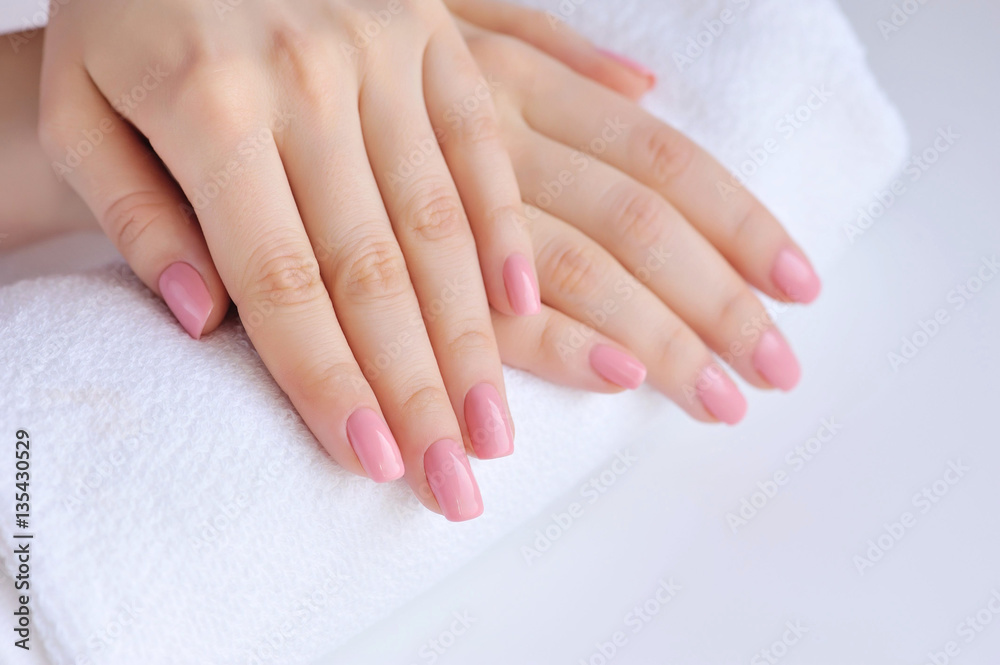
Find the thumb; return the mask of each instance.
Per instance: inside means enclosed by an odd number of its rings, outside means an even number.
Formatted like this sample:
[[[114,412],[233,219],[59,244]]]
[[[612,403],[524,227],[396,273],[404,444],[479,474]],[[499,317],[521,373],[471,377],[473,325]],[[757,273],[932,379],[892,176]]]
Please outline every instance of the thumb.
[[[139,278],[164,300],[186,331],[195,339],[217,328],[227,313],[230,300],[213,262],[193,212],[179,188],[131,124],[122,119],[101,94],[82,67],[51,66],[48,57],[43,62],[39,131],[39,137],[59,177],[66,179],[86,203],[104,230]]]

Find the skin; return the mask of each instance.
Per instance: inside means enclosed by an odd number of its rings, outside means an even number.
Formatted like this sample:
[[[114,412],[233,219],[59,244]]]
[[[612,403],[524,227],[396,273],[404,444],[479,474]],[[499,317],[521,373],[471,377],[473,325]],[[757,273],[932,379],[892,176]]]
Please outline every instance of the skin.
[[[543,306],[538,316],[515,316],[508,307],[486,307],[487,329],[479,331],[500,348],[497,356],[448,344],[456,324],[426,325],[423,338],[433,352],[422,364],[394,363],[391,376],[378,381],[354,378],[298,383],[309,366],[282,356],[266,364],[332,457],[359,474],[359,461],[337,434],[351,408],[361,403],[385,414],[404,451],[408,479],[426,506],[438,509],[422,475],[421,453],[440,435],[470,442],[460,416],[462,391],[486,375],[500,387],[499,359],[558,383],[606,393],[621,389],[598,375],[586,360],[598,343],[629,350],[649,368],[649,381],[700,421],[716,421],[688,392],[706,367],[718,367],[712,355],[743,343],[747,352],[733,356],[732,367],[751,384],[764,389],[772,387],[750,364],[754,345],[745,332],[748,322],[759,332],[774,328],[751,287],[783,301],[789,299],[769,278],[777,253],[795,245],[775,219],[743,189],[725,200],[705,192],[729,175],[701,149],[630,102],[650,88],[647,77],[600,54],[592,45],[565,28],[553,30],[546,16],[497,2],[449,2],[468,50],[485,79],[500,82],[489,92],[496,137],[508,152],[519,194],[529,205],[512,225],[523,236],[537,267]],[[335,279],[324,293],[336,315],[301,295],[281,304],[264,331],[249,331],[255,345],[287,351],[289,337],[304,345],[311,362],[326,357],[329,368],[346,365],[330,348],[362,359],[378,348],[379,333],[364,327],[365,320],[378,320],[385,330],[396,331],[422,317],[391,316],[394,291],[381,282],[361,303],[337,298]],[[249,293],[276,292],[264,272],[247,271],[247,249],[235,247],[249,235],[274,244],[275,237],[246,231],[274,222],[252,219],[262,208],[277,211],[274,194],[251,205],[234,196],[230,216],[251,218],[244,225],[211,232],[204,214],[197,217],[200,225],[171,223],[171,216],[161,212],[122,252],[147,283],[177,256],[225,260],[239,277],[233,299],[244,312]],[[296,203],[315,195],[314,215],[328,208],[349,219],[351,202],[369,186],[351,179],[351,168],[316,147],[315,135],[330,126],[332,145],[349,145],[351,140],[326,113],[304,106],[296,109],[296,118],[308,117],[310,132],[297,140],[288,132],[279,151],[288,179],[278,172],[255,172],[263,192],[270,180],[305,182],[316,172],[343,185],[326,193],[302,185],[282,213],[289,218]],[[96,223],[63,183],[35,167],[16,190],[30,216],[44,197],[60,204],[35,216],[55,220],[73,219],[78,228]],[[0,70],[26,94],[19,109],[4,109],[22,122],[31,119],[41,39],[31,41],[15,65],[9,57],[0,58]],[[137,177],[175,203],[184,196],[149,151],[127,143],[117,155],[127,153]],[[608,117],[622,117],[628,129],[601,154],[585,158],[574,149],[601,135]],[[404,140],[388,116],[365,132],[355,158],[376,152],[366,145],[381,140],[397,146]],[[539,188],[573,164],[588,164],[563,195],[546,199]],[[431,399],[413,400],[413,374],[436,368],[444,378]],[[167,165],[199,150],[188,137],[169,146],[149,140]],[[386,221],[380,231],[366,227],[354,242],[385,245],[397,227]],[[122,161],[90,159],[89,164],[108,173],[87,180],[125,178]],[[409,307],[421,310],[419,264],[406,257],[415,297]],[[53,121],[42,103],[41,139],[53,155]],[[463,137],[436,134],[443,153],[453,152]],[[36,167],[44,162],[38,144],[18,147]],[[210,142],[190,120],[175,133]],[[495,177],[495,170],[473,156],[464,158],[465,170],[481,168]],[[471,231],[456,242],[455,256],[474,248]],[[368,204],[392,187],[376,178]],[[332,341],[313,330],[344,329],[344,338]],[[138,134],[123,122],[119,135],[137,144]],[[58,233],[66,227],[40,221],[35,229]],[[170,207],[157,199],[140,207],[161,211]],[[435,257],[450,256],[440,244],[430,243]],[[208,253],[204,238],[213,239],[222,249]],[[307,167],[295,166],[285,154],[296,154]],[[332,428],[325,421],[331,412],[342,420]],[[488,196],[461,197],[488,206]],[[225,299],[231,286],[216,284]],[[478,309],[463,301],[462,314]],[[243,281],[267,281],[269,289]]]

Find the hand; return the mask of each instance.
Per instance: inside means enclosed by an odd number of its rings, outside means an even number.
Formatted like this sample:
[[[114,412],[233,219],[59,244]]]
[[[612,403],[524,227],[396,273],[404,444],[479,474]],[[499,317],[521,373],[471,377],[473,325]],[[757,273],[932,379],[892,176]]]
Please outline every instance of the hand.
[[[174,0],[144,2],[76,0],[55,13],[46,33],[41,86],[40,135],[47,152],[143,281],[164,298],[194,338],[220,324],[231,296],[257,352],[319,441],[342,466],[381,482],[405,476],[424,504],[454,520],[473,518],[483,510],[462,442],[486,459],[511,453],[512,435],[489,306],[508,315],[530,315],[540,308],[531,244],[511,163],[500,140],[488,89],[440,0],[291,0],[280,3]]]
[[[632,351],[649,369],[649,381],[698,420],[737,423],[746,412],[746,403],[738,388],[713,358],[713,351],[756,388],[790,390],[799,381],[798,361],[751,287],[781,301],[809,303],[819,295],[820,282],[805,256],[774,217],[744,189],[720,192],[718,183],[731,183],[728,172],[693,142],[629,102],[526,43],[464,23],[463,32],[482,71],[500,82],[495,98],[524,199],[536,207],[529,215],[544,303],[600,331]],[[532,35],[535,43],[591,75],[586,52],[595,50],[582,39],[541,27],[546,16],[482,0],[455,2],[485,25],[500,24],[493,10],[503,11],[507,24]],[[631,89],[629,80],[597,76],[610,87],[625,93]],[[579,353],[568,337],[556,345],[566,354]],[[620,374],[629,364],[624,361],[605,369]],[[494,317],[498,333],[504,330],[504,317]],[[510,361],[511,351],[502,347],[505,361]]]

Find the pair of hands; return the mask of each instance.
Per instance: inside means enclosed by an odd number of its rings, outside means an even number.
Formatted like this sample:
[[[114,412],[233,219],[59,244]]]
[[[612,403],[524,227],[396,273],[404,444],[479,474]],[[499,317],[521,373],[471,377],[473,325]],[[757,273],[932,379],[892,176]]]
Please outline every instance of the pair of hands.
[[[42,75],[40,137],[57,170],[75,188],[141,279],[163,297],[194,338],[220,325],[231,297],[262,360],[325,449],[344,467],[380,482],[405,476],[423,503],[454,521],[476,517],[484,507],[465,453],[493,459],[513,452],[513,431],[504,393],[501,360],[557,382],[607,393],[640,385],[645,377],[699,421],[737,422],[747,407],[738,389],[712,357],[717,352],[753,386],[791,389],[799,366],[750,287],[782,300],[808,302],[818,294],[819,282],[802,254],[774,218],[744,190],[722,199],[715,186],[729,177],[711,156],[631,103],[652,85],[648,73],[608,56],[539,13],[484,0],[311,0],[277,3],[76,1],[54,14],[47,31]]]

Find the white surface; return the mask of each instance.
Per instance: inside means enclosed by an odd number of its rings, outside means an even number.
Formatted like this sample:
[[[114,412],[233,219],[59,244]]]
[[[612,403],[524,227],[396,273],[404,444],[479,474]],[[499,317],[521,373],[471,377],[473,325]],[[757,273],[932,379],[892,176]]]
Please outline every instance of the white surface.
[[[806,368],[803,386],[792,395],[753,395],[749,420],[734,432],[675,423],[653,427],[634,444],[643,462],[624,476],[533,566],[526,565],[520,552],[552,519],[537,518],[448,581],[319,664],[587,663],[597,643],[623,630],[629,639],[610,661],[618,665],[768,663],[758,652],[783,637],[787,621],[801,621],[810,630],[779,662],[816,665],[926,663],[928,651],[942,652],[950,639],[961,651],[951,662],[963,665],[994,665],[1000,661],[1000,616],[968,643],[955,630],[988,603],[993,589],[1000,589],[1000,439],[996,417],[1000,393],[1000,279],[995,279],[961,312],[948,302],[948,292],[974,275],[983,257],[1000,254],[997,195],[1000,103],[1000,8],[985,0],[927,3],[903,29],[884,41],[875,21],[890,16],[892,1],[844,0],[842,4],[870,51],[871,65],[908,122],[915,150],[930,146],[939,128],[952,125],[963,138],[866,233],[825,277],[826,291],[817,305],[782,320]],[[832,415],[845,427],[737,536],[730,532],[724,517],[763,480],[785,467],[784,454],[813,435],[823,419]],[[886,356],[940,307],[951,312],[951,323],[908,365],[893,373]],[[859,576],[851,560],[906,511],[915,512],[916,524],[876,567]],[[926,515],[912,505],[911,496],[944,475],[949,460],[963,459],[973,470]],[[684,588],[638,635],[623,623],[630,609],[653,596],[662,577],[671,577]],[[434,660],[430,642],[451,628],[453,612],[468,612],[477,621]],[[553,503],[549,512],[564,511],[577,495]]]
[[[951,308],[947,292],[973,275],[982,258],[1000,248],[994,200],[1000,100],[994,87],[1000,55],[994,34],[1000,13],[985,2],[927,5],[904,30],[884,44],[874,22],[889,13],[889,2],[845,2],[859,31],[872,45],[874,66],[909,120],[916,149],[931,142],[939,126],[951,124],[964,138],[863,237],[835,270],[825,272],[827,289],[819,305],[781,321],[807,366],[805,384],[795,395],[753,398],[750,422],[734,432],[677,423],[656,427],[634,443],[641,463],[626,474],[532,566],[525,565],[520,549],[552,521],[539,517],[443,585],[321,663],[418,663],[421,647],[450,629],[454,612],[466,612],[476,619],[436,663],[577,663],[624,625],[630,608],[653,596],[661,578],[672,578],[683,587],[665,610],[615,654],[614,663],[744,663],[783,634],[785,621],[801,621],[810,631],[782,663],[920,663],[928,650],[942,651],[949,638],[961,642],[961,663],[995,663],[1000,652],[1000,622],[996,621],[968,645],[955,635],[956,624],[985,605],[1000,582],[998,536],[994,510],[998,500],[995,410],[999,364],[995,345],[1000,318],[1000,282],[993,281],[909,366],[894,374],[885,355],[939,307]],[[732,535],[723,519],[756,484],[784,466],[784,453],[816,432],[822,418],[833,416],[846,427],[739,535]],[[911,495],[933,481],[958,457],[974,470],[901,541],[876,568],[859,577],[851,561],[883,527],[911,508]],[[563,511],[578,495],[553,503],[551,512]]]
[[[284,641],[281,662],[294,662],[340,640],[423,589],[586,476],[624,443],[631,447],[630,429],[665,411],[683,428],[678,412],[649,392],[615,398],[577,396],[521,378],[511,378],[512,409],[520,424],[519,453],[514,459],[478,467],[489,517],[457,528],[411,506],[404,490],[386,491],[332,470],[301,430],[282,417],[287,408],[231,328],[199,344],[184,337],[161,305],[134,282],[106,276],[20,285],[1,293],[9,384],[20,387],[0,400],[3,410],[30,429],[41,454],[37,475],[35,527],[49,554],[36,563],[38,627],[46,632],[55,662],[62,664],[84,657],[102,663],[183,661],[241,662],[248,649],[264,650],[268,639]],[[745,149],[775,136],[777,118],[802,106],[816,85],[829,87],[834,93],[751,181],[809,247],[828,258],[845,245],[835,225],[838,207],[865,197],[896,165],[904,134],[865,69],[855,40],[828,1],[761,0],[686,78],[667,79],[650,102],[733,164],[743,159]],[[610,11],[590,14],[590,33],[647,45],[652,57],[670,63],[662,37],[668,27],[678,38],[710,14],[704,1],[656,8],[645,2],[602,5]],[[125,453],[125,471],[111,470],[80,506],[66,508],[78,481],[119,452]],[[253,498],[211,544],[204,543],[203,525],[243,493]],[[87,648],[137,598],[142,616],[105,648]],[[339,593],[296,621],[312,586],[322,581],[334,569]],[[697,532],[700,513],[682,509],[691,497],[672,504],[672,530]],[[283,470],[277,478],[265,474],[271,460]],[[279,637],[289,617],[295,638]],[[802,189],[804,176],[823,184]],[[583,500],[588,516],[600,508]]]

